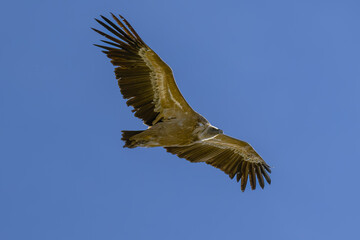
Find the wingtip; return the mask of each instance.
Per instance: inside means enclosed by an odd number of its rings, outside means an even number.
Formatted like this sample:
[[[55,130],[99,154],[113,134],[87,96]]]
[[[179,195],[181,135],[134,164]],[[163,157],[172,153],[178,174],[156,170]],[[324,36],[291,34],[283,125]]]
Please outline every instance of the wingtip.
[[[102,15],[100,15],[102,19],[108,22],[109,20],[109,19]]]
[[[121,24],[120,24],[122,22],[116,17],[116,15],[112,13],[110,13],[112,17],[121,26]],[[120,22],[120,23],[119,22]]]
[[[94,28],[90,28],[99,34],[106,37],[106,34],[99,30]]]
[[[241,174],[239,172],[236,177],[236,181],[239,182],[241,178]]]
[[[271,168],[270,166],[266,164],[265,166],[264,164],[265,169],[270,173],[273,172],[271,170],[272,166]]]

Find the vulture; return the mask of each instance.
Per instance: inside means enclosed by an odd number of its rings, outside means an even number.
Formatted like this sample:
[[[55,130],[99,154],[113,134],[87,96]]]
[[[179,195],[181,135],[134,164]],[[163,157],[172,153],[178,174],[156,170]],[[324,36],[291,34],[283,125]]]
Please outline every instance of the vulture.
[[[167,152],[174,154],[191,162],[204,162],[225,172],[232,180],[235,176],[241,188],[244,192],[249,180],[251,189],[255,190],[257,182],[262,189],[265,184],[264,178],[270,185],[271,179],[267,173],[271,173],[270,167],[248,143],[225,135],[222,130],[210,124],[208,120],[192,109],[182,95],[177,86],[171,68],[142,40],[138,34],[125,18],[111,14],[114,22],[101,15],[102,20],[94,19],[106,29],[108,33],[91,28],[108,40],[101,40],[107,45],[94,45],[101,48],[115,67],[115,74],[121,92],[128,106],[132,106],[134,115],[143,120],[144,124],[148,126],[147,130],[131,131],[122,131],[122,139],[125,143],[124,147],[130,148],[141,147],[164,147]]]

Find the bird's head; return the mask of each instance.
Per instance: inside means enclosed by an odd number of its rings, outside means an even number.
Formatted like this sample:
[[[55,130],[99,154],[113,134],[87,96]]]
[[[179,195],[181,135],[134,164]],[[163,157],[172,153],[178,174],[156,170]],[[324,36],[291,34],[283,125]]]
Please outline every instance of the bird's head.
[[[217,135],[218,134],[223,134],[223,130],[220,129],[211,125],[209,126],[207,131],[211,134]]]
[[[215,136],[219,134],[222,134],[223,132],[222,130],[215,127],[209,124],[208,124],[200,134],[200,138],[203,139],[210,138]]]

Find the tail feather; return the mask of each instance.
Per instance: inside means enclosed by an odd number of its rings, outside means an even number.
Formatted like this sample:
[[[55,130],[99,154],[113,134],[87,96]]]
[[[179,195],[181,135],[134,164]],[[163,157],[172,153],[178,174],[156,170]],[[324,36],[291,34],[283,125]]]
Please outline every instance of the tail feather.
[[[136,135],[144,131],[122,131],[122,136],[121,140],[125,141],[125,145],[122,147],[135,148],[136,146],[136,142],[132,140],[130,140],[131,137]]]

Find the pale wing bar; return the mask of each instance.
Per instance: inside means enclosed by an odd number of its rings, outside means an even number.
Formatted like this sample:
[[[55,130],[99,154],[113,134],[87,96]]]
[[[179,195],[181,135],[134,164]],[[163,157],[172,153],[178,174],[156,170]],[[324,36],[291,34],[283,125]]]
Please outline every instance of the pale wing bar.
[[[249,144],[239,140],[238,147],[232,143],[226,142],[228,136],[221,134],[214,138],[199,142],[188,146],[178,147],[164,147],[168,152],[175,154],[179,157],[184,158],[192,162],[205,162],[225,172],[232,180],[235,176],[238,183],[241,179],[241,190],[244,191],[246,187],[248,180],[250,181],[250,185],[253,190],[256,188],[256,177],[261,188],[264,188],[264,178],[270,185],[271,180],[267,172],[271,173],[270,167],[260,158]],[[229,137],[231,141],[237,140]]]

